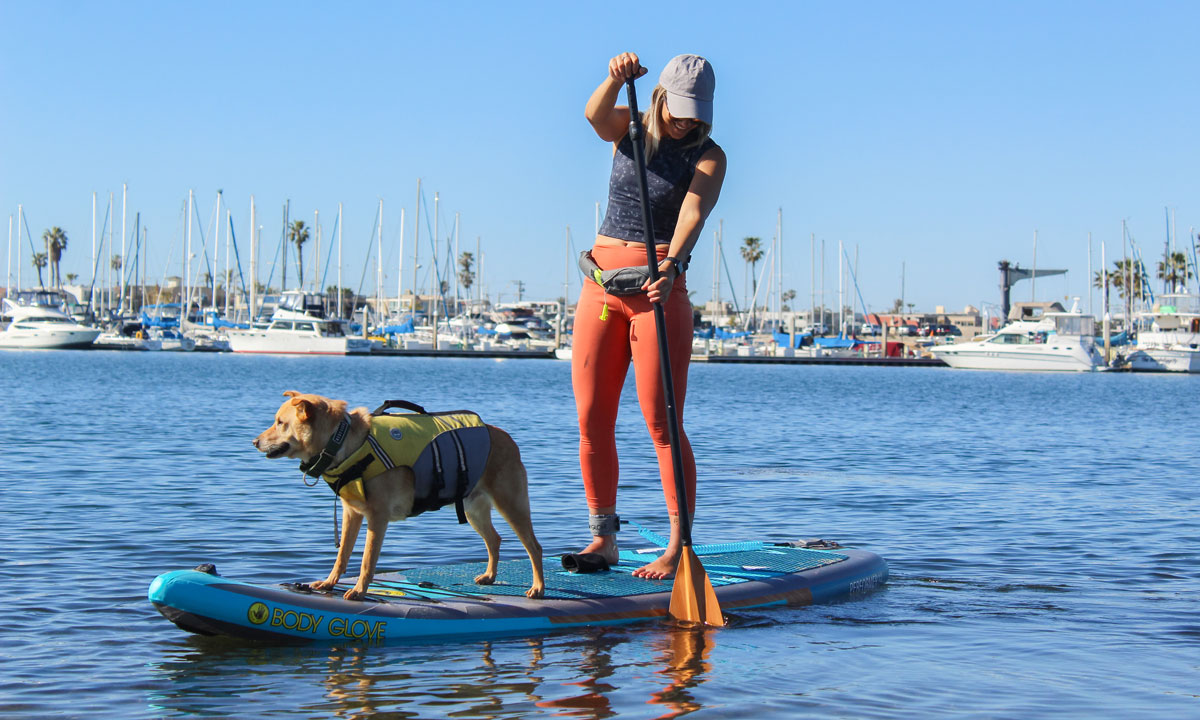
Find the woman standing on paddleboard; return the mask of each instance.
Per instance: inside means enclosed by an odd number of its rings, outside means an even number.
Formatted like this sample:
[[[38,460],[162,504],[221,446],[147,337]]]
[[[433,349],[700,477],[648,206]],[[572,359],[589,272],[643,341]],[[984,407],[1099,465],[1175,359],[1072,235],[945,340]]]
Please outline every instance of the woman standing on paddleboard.
[[[576,310],[572,348],[572,376],[580,427],[580,458],[593,540],[581,553],[599,553],[610,565],[618,562],[616,501],[618,464],[614,431],[620,395],[630,362],[634,367],[639,403],[656,449],[663,490],[671,520],[670,543],[661,557],[633,572],[638,577],[663,578],[673,576],[682,551],[671,450],[652,303],[663,303],[689,508],[694,511],[696,476],[694,456],[681,426],[693,329],[691,304],[686,289],[684,271],[708,215],[717,202],[726,169],[725,153],[710,139],[715,76],[708,61],[696,55],[677,55],[664,68],[642,121],[646,129],[645,150],[654,238],[645,238],[636,167],[629,130],[630,110],[615,103],[625,81],[647,73],[634,53],[622,53],[609,62],[608,75],[588,100],[585,115],[599,137],[615,145],[606,216],[590,252],[580,261],[587,277]],[[646,242],[654,242],[660,276],[652,285],[648,278]]]

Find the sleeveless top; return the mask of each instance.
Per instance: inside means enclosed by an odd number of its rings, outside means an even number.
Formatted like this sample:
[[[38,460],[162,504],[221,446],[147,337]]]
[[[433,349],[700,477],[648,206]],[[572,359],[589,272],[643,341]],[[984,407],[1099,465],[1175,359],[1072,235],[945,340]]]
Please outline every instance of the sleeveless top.
[[[673,235],[681,206],[694,175],[697,163],[704,153],[717,145],[710,137],[698,146],[682,147],[695,140],[689,135],[678,141],[666,136],[660,139],[657,151],[647,166],[647,181],[656,244],[669,244]],[[607,209],[599,234],[627,241],[645,242],[640,194],[631,136],[627,133],[618,145],[613,160]]]

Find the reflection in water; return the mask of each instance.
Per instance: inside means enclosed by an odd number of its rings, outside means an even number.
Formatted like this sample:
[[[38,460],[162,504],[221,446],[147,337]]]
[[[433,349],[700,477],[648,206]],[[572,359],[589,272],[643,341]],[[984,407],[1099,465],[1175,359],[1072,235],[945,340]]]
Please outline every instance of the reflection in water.
[[[562,710],[554,715],[559,716],[594,718],[608,718],[616,714],[612,709],[609,697],[618,688],[604,680],[614,675],[612,651],[618,645],[629,640],[628,635],[617,632],[594,631],[583,634],[574,644],[579,646],[582,656],[578,669],[578,680],[561,684],[565,687],[580,687],[583,692],[565,697],[543,700],[537,703],[537,707]]]
[[[662,718],[676,718],[703,708],[690,691],[707,679],[714,629],[657,627],[631,632],[627,629],[599,629],[547,637],[465,642],[459,645],[363,646],[250,646],[225,640],[191,638],[177,646],[178,653],[153,667],[168,682],[150,697],[150,708],[165,715],[237,715],[237,709],[256,696],[275,696],[285,687],[296,716],[343,718],[455,716],[498,718],[521,718],[536,715],[600,719],[613,717],[637,702],[663,706]],[[641,686],[651,676],[664,676],[669,683],[660,689],[648,689]]]
[[[689,628],[676,628],[663,637],[659,657],[666,667],[656,672],[666,675],[671,679],[671,683],[661,691],[653,694],[649,703],[665,705],[669,710],[658,718],[676,718],[703,708],[688,691],[704,682],[706,673],[712,668],[707,661],[716,630],[710,627]]]

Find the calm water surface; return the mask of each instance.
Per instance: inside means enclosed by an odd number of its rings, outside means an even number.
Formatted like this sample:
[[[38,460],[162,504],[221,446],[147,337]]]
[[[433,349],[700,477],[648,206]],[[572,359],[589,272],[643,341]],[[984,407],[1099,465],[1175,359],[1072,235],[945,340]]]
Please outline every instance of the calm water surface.
[[[549,555],[579,548],[587,535],[568,364],[555,362],[386,358],[249,358],[229,355],[68,352],[1,352],[0,571],[6,611],[0,627],[0,717],[579,718],[734,717],[970,718],[1095,717],[1200,717],[1200,576],[1197,469],[1200,460],[1200,378],[1175,376],[1010,374],[929,369],[694,365],[686,415],[701,474],[696,542],[824,537],[880,553],[890,561],[892,578],[885,590],[841,604],[740,613],[721,631],[685,631],[658,624],[527,637],[391,647],[276,647],[200,638],[174,628],[145,599],[147,585],[158,573],[212,561],[225,576],[272,582],[323,578],[333,560],[332,497],[326,488],[306,488],[291,461],[268,461],[250,446],[289,388],[317,392],[369,407],[399,397],[436,409],[471,408],[514,434],[529,468],[536,532]],[[385,543],[382,569],[483,558],[482,541],[445,511],[396,526]],[[629,380],[621,417],[622,516],[665,531],[660,488]],[[505,556],[522,557],[507,526]],[[646,544],[625,531],[625,545]]]

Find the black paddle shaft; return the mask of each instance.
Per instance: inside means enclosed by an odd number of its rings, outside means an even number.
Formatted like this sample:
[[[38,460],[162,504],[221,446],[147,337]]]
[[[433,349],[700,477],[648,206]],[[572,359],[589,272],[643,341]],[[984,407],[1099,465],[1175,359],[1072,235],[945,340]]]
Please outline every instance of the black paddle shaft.
[[[683,464],[683,458],[669,353],[665,313],[662,302],[653,303],[666,408],[669,439],[671,448],[679,520],[682,542],[685,547],[691,545],[691,526]],[[637,105],[634,77],[626,79],[627,98],[629,103],[631,144],[638,171],[637,175],[642,208],[644,241],[651,284],[660,278],[655,247],[655,240],[649,194],[643,137],[644,131]]]

